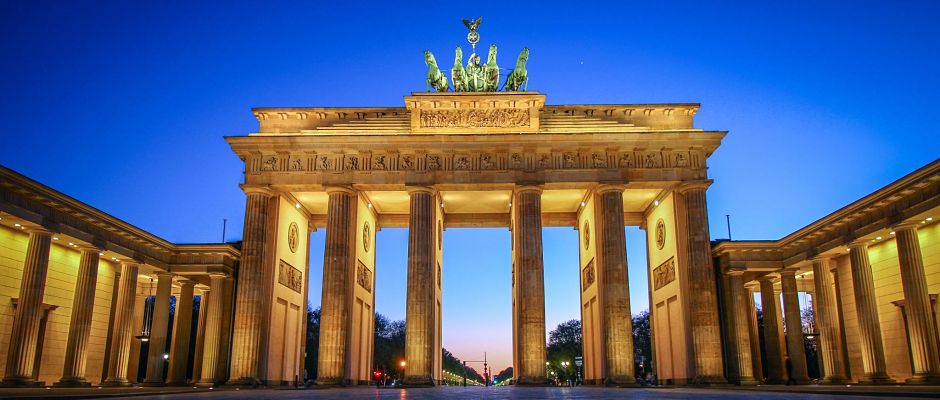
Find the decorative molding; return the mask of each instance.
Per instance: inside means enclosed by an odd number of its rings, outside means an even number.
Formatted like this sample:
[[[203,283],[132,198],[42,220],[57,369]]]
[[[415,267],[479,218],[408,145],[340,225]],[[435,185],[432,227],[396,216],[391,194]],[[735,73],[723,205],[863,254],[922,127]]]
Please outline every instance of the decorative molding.
[[[420,110],[418,119],[420,128],[506,128],[529,127],[531,123],[531,117],[529,109],[487,109],[475,110]]]
[[[674,281],[676,277],[675,264],[674,258],[671,258],[661,264],[653,270],[653,278],[654,290],[658,290],[670,283]]]
[[[287,237],[289,249],[292,253],[296,253],[297,248],[299,243],[299,230],[298,226],[295,222],[291,222],[288,229]]]
[[[664,221],[662,218],[657,220],[655,231],[655,237],[657,249],[661,250],[664,248],[666,237],[666,229]]]
[[[283,260],[280,259],[278,275],[278,282],[283,285],[298,293],[302,293],[304,281],[302,271],[295,268]]]

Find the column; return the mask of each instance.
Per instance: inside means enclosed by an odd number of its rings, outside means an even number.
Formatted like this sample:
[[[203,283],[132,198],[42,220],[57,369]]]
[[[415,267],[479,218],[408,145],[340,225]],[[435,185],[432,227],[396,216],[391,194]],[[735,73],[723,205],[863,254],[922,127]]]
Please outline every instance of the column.
[[[267,233],[267,214],[272,193],[267,188],[243,187],[246,194],[246,207],[243,238],[239,271],[239,283],[236,296],[236,313],[234,317],[232,355],[229,385],[253,385],[259,382],[259,360],[263,315],[270,310],[263,309],[265,244]],[[221,304],[222,291],[213,288],[214,297],[219,300],[211,304]],[[214,368],[203,363],[203,371],[211,367],[214,377]],[[207,341],[204,346],[206,351],[211,344]]]
[[[167,378],[167,384],[176,385],[182,385],[186,384],[186,371],[190,361],[189,356],[193,309],[194,281],[187,279],[180,280],[180,293],[176,303],[177,306],[175,315],[174,332],[171,347],[169,372]]]
[[[807,369],[801,313],[798,296],[798,290],[795,277],[796,270],[783,270],[781,273],[781,285],[783,294],[784,314],[784,321],[786,328],[786,338],[788,359],[791,365],[791,374],[790,379],[794,380],[797,384],[808,384],[810,381],[807,373]]]
[[[350,266],[354,256],[351,252],[350,240],[353,240],[354,231],[351,227],[355,202],[355,193],[349,189],[339,188],[328,188],[329,197],[326,235],[325,242],[320,334],[318,356],[318,374],[316,382],[319,385],[335,385],[344,383],[345,376],[346,344],[350,314],[348,296],[350,273]]]
[[[40,322],[43,313],[42,304],[47,273],[52,232],[41,228],[34,228],[29,231],[29,239],[17,303],[14,315],[4,378],[0,386],[41,386],[42,382],[35,381],[32,376],[37,348]]]
[[[192,382],[197,382],[201,377],[201,371],[203,356],[205,326],[205,322],[207,314],[207,310],[210,299],[210,292],[209,287],[201,290],[200,302],[197,326],[196,344],[194,354],[192,377]]]
[[[715,270],[711,256],[711,247],[708,226],[706,199],[706,190],[711,181],[688,183],[679,189],[685,212],[687,232],[686,243],[687,258],[689,273],[689,306],[694,354],[695,374],[692,378],[693,382],[705,384],[725,383],[722,349],[720,333],[720,322],[718,316],[718,299]]]
[[[830,261],[828,257],[817,257],[812,260],[815,290],[815,317],[820,336],[819,345],[819,356],[822,360],[823,368],[823,383],[843,383],[847,381],[843,362],[841,337],[837,329],[838,324],[836,310],[832,290],[833,282],[830,270]]]
[[[763,382],[763,377],[761,349],[756,314],[756,308],[754,300],[754,290],[748,286],[746,296],[749,326],[749,337],[751,348],[752,367],[754,379],[759,383]]]
[[[766,357],[767,371],[767,384],[782,384],[786,382],[785,367],[781,345],[781,333],[779,329],[780,310],[774,289],[773,276],[765,275],[759,279],[761,296],[763,331]]]
[[[602,313],[604,321],[605,357],[607,370],[606,379],[608,384],[635,384],[634,361],[634,350],[628,281],[625,234],[624,230],[623,187],[617,186],[603,186],[598,189],[599,229],[598,268],[601,272],[600,293],[602,297]]]
[[[82,247],[75,287],[62,377],[54,386],[91,386],[85,379],[87,354],[93,313],[99,262],[99,249],[91,247]]]
[[[885,357],[872,272],[869,260],[867,245],[861,240],[850,244],[849,248],[852,279],[854,289],[864,374],[861,381],[865,383],[895,383],[887,376]]]
[[[748,308],[750,304],[747,298],[748,290],[744,287],[743,270],[733,270],[728,272],[729,283],[733,324],[733,333],[734,343],[731,344],[737,365],[737,376],[731,378],[741,385],[753,385],[757,383],[753,375],[753,363],[751,355],[750,330],[750,315],[754,311]]]
[[[434,323],[436,310],[435,297],[435,220],[436,213],[434,197],[436,192],[430,188],[409,188],[410,201],[407,288],[405,354],[406,365],[405,370],[405,383],[411,385],[434,386],[432,366],[435,353],[433,348],[436,341],[436,327]]]
[[[916,227],[916,223],[906,223],[894,227],[900,266],[900,275],[903,288],[905,304],[904,311],[907,317],[909,346],[911,350],[913,373],[907,383],[925,383],[936,384],[940,383],[940,356],[934,318],[928,293],[924,266]]]
[[[147,359],[147,368],[143,386],[164,386],[163,374],[166,361],[163,356],[166,352],[166,343],[169,319],[169,306],[172,288],[173,275],[168,272],[161,271],[156,273],[158,278],[157,287],[154,303],[151,326],[150,344]]]
[[[100,385],[105,386],[129,386],[130,384],[127,378],[127,372],[128,362],[131,356],[130,352],[131,342],[134,338],[133,325],[134,304],[136,297],[137,280],[139,268],[138,263],[128,262],[123,262],[121,266],[121,278],[117,302],[111,347],[109,357],[107,378]]]
[[[515,278],[518,289],[517,303],[518,313],[516,331],[518,357],[519,363],[518,384],[543,384],[547,381],[545,368],[546,356],[545,340],[544,283],[542,251],[541,188],[536,186],[522,186],[516,188],[512,205],[512,218],[514,250],[514,262],[517,273]]]
[[[222,274],[214,273],[210,275],[210,290],[212,295],[207,307],[201,371],[201,378],[196,385],[203,387],[213,387],[220,382],[220,372],[218,369],[218,360],[220,348],[221,327],[223,308],[223,300],[221,295],[226,275]]]

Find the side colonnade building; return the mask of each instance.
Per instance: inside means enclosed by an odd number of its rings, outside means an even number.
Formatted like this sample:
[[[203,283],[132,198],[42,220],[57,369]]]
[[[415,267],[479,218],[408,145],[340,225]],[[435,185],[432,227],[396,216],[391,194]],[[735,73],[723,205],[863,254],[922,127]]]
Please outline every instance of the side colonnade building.
[[[227,244],[173,244],[6,168],[0,166],[0,377],[0,386],[99,386],[215,384],[227,378],[234,292],[239,258],[239,249]],[[169,331],[171,296],[176,299],[172,333]],[[141,355],[141,346],[149,343],[149,354]],[[200,305],[194,313],[194,301]]]
[[[779,240],[773,241],[717,241],[712,250],[719,274],[724,350],[729,380],[746,385],[764,379],[767,383],[810,382],[803,337],[815,338],[822,383],[903,383],[940,384],[940,354],[938,350],[940,273],[940,159],[931,163]],[[755,311],[755,296],[759,292],[764,336],[759,338]],[[808,321],[801,316],[801,308],[811,308],[813,317]],[[760,357],[761,341],[764,346],[764,358]]]

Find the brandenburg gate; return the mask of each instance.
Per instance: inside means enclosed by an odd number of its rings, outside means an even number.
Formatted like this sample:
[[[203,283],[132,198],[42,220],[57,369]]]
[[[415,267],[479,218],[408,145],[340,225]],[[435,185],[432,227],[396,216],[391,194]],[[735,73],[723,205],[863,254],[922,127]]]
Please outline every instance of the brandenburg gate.
[[[639,104],[545,105],[546,96],[535,92],[414,93],[404,98],[404,108],[254,108],[259,127],[257,133],[225,138],[245,164],[243,188],[247,198],[244,237],[236,300],[230,383],[290,381],[299,371],[303,353],[309,231],[326,228],[318,372],[319,384],[367,383],[371,378],[376,269],[375,232],[384,227],[409,228],[406,323],[406,384],[429,385],[441,379],[442,245],[443,231],[450,227],[502,227],[511,230],[514,377],[518,384],[546,383],[545,306],[541,229],[546,226],[569,226],[579,231],[581,317],[583,325],[585,379],[588,383],[629,384],[634,382],[633,348],[624,226],[639,226],[648,232],[648,276],[631,278],[649,280],[659,378],[678,383],[724,382],[724,372],[714,265],[711,258],[706,208],[707,160],[726,133],[693,127],[697,104]]]

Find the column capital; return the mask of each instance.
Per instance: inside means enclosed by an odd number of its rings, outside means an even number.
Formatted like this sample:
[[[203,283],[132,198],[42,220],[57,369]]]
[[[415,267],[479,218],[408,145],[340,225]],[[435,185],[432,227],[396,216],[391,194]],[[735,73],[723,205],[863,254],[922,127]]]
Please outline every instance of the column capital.
[[[745,269],[735,268],[731,268],[727,270],[726,269],[725,274],[728,276],[741,276],[745,273]]]
[[[78,244],[75,248],[82,252],[88,252],[99,253],[103,252],[103,248],[93,244]]]
[[[893,231],[897,231],[916,230],[917,226],[920,225],[917,221],[905,221],[892,225],[891,228]]]
[[[868,245],[869,241],[859,238],[861,239],[857,239],[853,240],[846,245],[850,249],[867,250]]]
[[[786,269],[781,269],[779,272],[782,278],[785,276],[790,276],[795,277],[798,270],[794,268],[784,268]]]
[[[682,181],[676,189],[680,194],[684,194],[691,191],[696,190],[700,190],[704,191],[714,182],[710,180],[690,181]]]
[[[158,279],[168,278],[167,277],[171,278],[174,276],[171,272],[167,271],[158,270],[153,273]]]
[[[813,263],[826,263],[830,262],[833,257],[833,255],[816,255],[812,257],[811,256],[810,261]]]
[[[269,186],[265,185],[255,185],[241,184],[240,187],[246,195],[255,194],[261,194],[270,197],[274,195],[274,193]]]
[[[536,184],[520,184],[515,186],[513,190],[514,194],[519,193],[532,192],[536,192],[541,194],[543,190],[542,185]]]
[[[346,186],[324,186],[324,191],[328,194],[339,193],[343,193],[351,195],[355,195],[356,191],[350,187]]]
[[[45,227],[39,226],[25,226],[25,231],[31,234],[47,236],[51,236],[55,234],[55,232]]]
[[[601,184],[595,188],[595,193],[602,194],[610,192],[618,192],[622,194],[626,188],[626,185],[622,184],[609,184],[605,183]]]
[[[758,282],[766,282],[772,284],[775,282],[776,278],[773,273],[769,273],[764,275],[757,278]]]
[[[184,286],[191,286],[196,287],[194,286],[198,283],[196,281],[186,278],[181,278],[177,280],[181,287]]]
[[[409,195],[417,193],[427,193],[435,196],[438,192],[434,187],[426,186],[414,186],[406,185],[406,190]]]
[[[211,272],[207,274],[210,278],[223,279],[227,278],[230,276],[228,274],[220,272]]]

